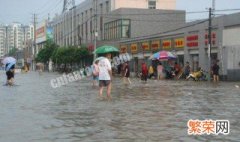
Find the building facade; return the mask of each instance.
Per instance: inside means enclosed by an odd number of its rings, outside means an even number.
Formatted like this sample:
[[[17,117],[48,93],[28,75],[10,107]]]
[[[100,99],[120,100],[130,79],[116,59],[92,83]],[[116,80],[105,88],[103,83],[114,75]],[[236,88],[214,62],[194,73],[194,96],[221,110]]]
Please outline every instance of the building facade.
[[[212,23],[211,42],[212,40],[211,57],[211,63],[209,62],[208,33],[208,20],[198,21],[187,23],[182,27],[161,34],[148,37],[140,38],[134,38],[126,40],[121,42],[119,47],[121,52],[127,52],[131,54],[133,58],[132,63],[132,71],[137,72],[142,61],[149,61],[149,56],[154,53],[161,50],[166,50],[170,51],[174,53],[178,56],[177,61],[183,66],[187,61],[191,64],[192,71],[196,71],[200,67],[204,69],[205,71],[209,71],[209,67],[213,64],[213,62],[219,61],[220,69],[220,74],[223,79],[232,80],[240,80],[240,41],[239,33],[240,29],[240,13],[231,14],[219,17],[214,17]]]
[[[4,56],[4,55],[8,54],[11,49],[15,48],[19,50],[22,50],[24,47],[25,49],[26,41],[33,39],[34,35],[34,30],[33,25],[29,24],[31,25],[26,26],[19,23],[13,23],[9,25],[0,25],[0,56]]]
[[[2,23],[0,26],[0,58],[4,56],[5,52],[6,37],[6,28]]]
[[[80,45],[85,44],[89,49],[93,49],[95,37],[97,40],[97,45],[99,46],[106,43],[112,43],[116,44],[116,42],[127,38],[139,36],[143,36],[151,33],[151,34],[173,28],[180,25],[185,23],[185,11],[175,11],[176,4],[176,0],[120,0],[86,0],[78,6],[72,8],[67,12],[54,18],[53,23],[54,36],[54,40],[59,46]],[[158,21],[169,21],[169,19],[174,19],[179,22],[169,24],[165,24],[159,25]],[[152,29],[151,30],[144,28],[148,25],[151,25]]]

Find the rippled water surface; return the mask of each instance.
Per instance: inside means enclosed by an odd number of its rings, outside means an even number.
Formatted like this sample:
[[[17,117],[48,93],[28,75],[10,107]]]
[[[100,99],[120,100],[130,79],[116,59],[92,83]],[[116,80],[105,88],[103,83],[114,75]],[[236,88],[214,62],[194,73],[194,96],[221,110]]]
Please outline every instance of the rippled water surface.
[[[92,87],[89,79],[84,79],[67,85],[57,89],[53,89],[49,84],[50,80],[60,76],[54,73],[50,74],[46,73],[40,76],[36,72],[24,74],[16,74],[16,85],[12,87],[0,85],[0,142],[77,142],[81,141],[92,142],[149,142],[154,141],[185,142],[218,142],[222,141],[226,142],[231,141],[236,142],[240,140],[240,110],[240,89],[236,88],[235,85],[240,85],[240,83],[230,83],[222,82],[216,85],[206,82],[178,81],[156,81],[152,80],[145,84],[136,79],[132,79],[133,85],[128,86],[122,85],[120,77],[113,80],[112,101],[101,100],[97,96],[97,89]],[[197,119],[201,120],[210,119],[214,120],[225,119],[230,120],[230,134],[226,136],[220,135],[189,136],[187,133],[188,128],[187,123],[189,119]],[[2,85],[5,81],[4,72],[0,72],[0,79]]]

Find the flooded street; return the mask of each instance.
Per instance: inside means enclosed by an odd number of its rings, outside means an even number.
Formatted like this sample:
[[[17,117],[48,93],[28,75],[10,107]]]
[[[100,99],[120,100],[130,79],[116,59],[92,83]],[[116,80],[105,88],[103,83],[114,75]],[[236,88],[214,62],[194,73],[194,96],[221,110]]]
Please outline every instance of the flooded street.
[[[137,79],[132,80],[133,84],[129,86],[122,85],[121,79],[117,78],[113,81],[112,97],[112,101],[101,100],[97,96],[97,89],[92,87],[89,79],[83,79],[77,82],[74,82],[56,89],[53,89],[50,84],[50,80],[61,76],[55,73],[44,73],[40,77],[37,72],[33,72],[25,74],[16,74],[16,85],[12,87],[3,86],[5,79],[5,74],[1,71],[0,76],[1,87],[0,85],[0,142],[77,142],[81,141],[86,142],[149,142],[154,141],[179,142],[222,142],[238,142],[240,139],[239,131],[240,133],[240,90],[234,86],[240,84],[239,82],[222,82],[217,85],[206,82],[180,81],[157,81],[151,80],[146,84],[142,83]],[[208,119],[217,120],[230,120],[230,134],[225,136],[223,135],[207,135],[189,136],[187,122],[191,119],[195,119],[204,120]]]

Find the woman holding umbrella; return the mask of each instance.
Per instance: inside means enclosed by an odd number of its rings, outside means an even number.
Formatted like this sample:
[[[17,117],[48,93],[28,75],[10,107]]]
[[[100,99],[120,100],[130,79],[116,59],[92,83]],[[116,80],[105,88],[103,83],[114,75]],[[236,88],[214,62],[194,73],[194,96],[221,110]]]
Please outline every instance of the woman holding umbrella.
[[[14,73],[15,66],[16,62],[16,59],[12,57],[8,57],[4,58],[2,62],[5,66],[6,74],[7,78],[7,82],[6,85],[13,85]]]
[[[103,54],[106,56],[103,59],[99,60],[98,66],[99,70],[99,96],[102,97],[103,97],[103,88],[106,87],[107,87],[107,96],[108,100],[111,100],[111,96],[112,74],[112,67],[110,61],[112,55],[111,54],[111,53],[115,53],[120,51],[116,48],[112,46],[105,45],[98,48],[92,53],[97,54]]]
[[[9,63],[7,64],[6,65],[6,71],[7,81],[6,85],[8,85],[12,86],[14,82],[14,74],[15,64]]]

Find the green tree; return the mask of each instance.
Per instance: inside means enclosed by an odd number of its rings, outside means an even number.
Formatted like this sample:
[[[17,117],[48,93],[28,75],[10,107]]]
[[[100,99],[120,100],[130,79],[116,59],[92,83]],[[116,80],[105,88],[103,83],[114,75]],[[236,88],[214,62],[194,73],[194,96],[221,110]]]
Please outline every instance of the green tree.
[[[50,40],[48,40],[45,44],[43,49],[41,49],[37,55],[36,60],[38,62],[40,62],[47,63],[51,57],[52,57],[53,53],[58,46],[53,42]]]

